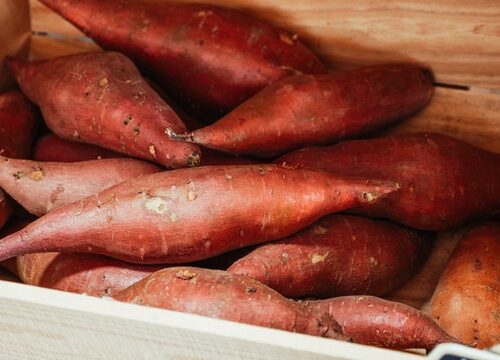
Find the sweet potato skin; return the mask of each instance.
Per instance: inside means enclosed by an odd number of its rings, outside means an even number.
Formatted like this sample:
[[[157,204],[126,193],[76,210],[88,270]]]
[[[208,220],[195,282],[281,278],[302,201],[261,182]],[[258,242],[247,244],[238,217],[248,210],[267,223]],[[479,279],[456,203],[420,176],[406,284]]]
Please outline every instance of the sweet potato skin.
[[[345,335],[349,337],[356,343],[394,349],[422,348],[430,350],[440,343],[453,342],[459,342],[458,340],[450,336],[430,318],[422,312],[407,305],[371,296],[345,296],[325,300],[302,302],[303,305],[327,312],[338,321]]]
[[[402,285],[417,271],[429,253],[431,241],[416,231],[385,221],[368,219],[355,216],[331,214],[321,219],[309,227],[285,239],[262,245],[229,267],[228,272],[249,276],[272,288],[287,297],[295,298],[312,297],[330,297],[349,294],[382,295]]]
[[[10,58],[7,63],[19,85],[30,99],[39,105],[48,127],[60,137],[88,143],[133,156],[156,162],[171,168],[193,166],[199,164],[199,149],[195,146],[182,146],[168,139],[165,133],[167,129],[185,131],[185,126],[171,108],[158,96],[141,76],[134,64],[122,54],[110,52],[101,52],[66,56],[46,61],[27,62]]]
[[[37,140],[33,152],[33,159],[37,161],[52,162],[77,162],[91,160],[113,158],[120,158],[125,156],[123,154],[111,151],[94,145],[70,141],[60,138],[53,134],[49,134]]]
[[[434,320],[450,334],[456,337],[469,346],[480,348],[486,348],[500,343],[500,265],[499,261],[500,247],[500,223],[485,223],[474,226],[460,242],[451,257],[445,270],[442,274],[431,301],[431,314]]]
[[[333,318],[326,314],[309,309],[283,297],[276,292],[255,280],[243,276],[231,274],[224,271],[203,269],[192,267],[174,267],[159,271],[155,273],[118,294],[114,298],[120,301],[162,308],[255,325],[319,336],[326,336],[339,339],[344,338]]]
[[[0,94],[0,155],[16,158],[24,158],[30,156],[32,143],[34,139],[38,126],[38,115],[35,108],[22,93],[16,90],[13,90]],[[12,204],[9,201],[4,192],[0,188],[0,228],[4,225],[13,212]]]
[[[158,172],[162,170],[157,166],[147,162],[135,159],[112,159],[94,160],[72,163],[41,162],[0,157],[0,187],[4,190],[29,212],[38,216],[42,216],[57,208],[74,202],[95,194],[105,189],[129,179]]]
[[[279,158],[274,162],[291,167],[302,168],[317,168],[348,176],[360,176],[384,179],[394,181],[401,185],[401,190],[388,196],[375,204],[355,211],[363,215],[386,218],[421,230],[444,230],[458,226],[472,219],[491,215],[500,210],[500,155],[485,151],[443,134],[431,133],[415,133],[374,139],[348,141],[329,147],[312,147],[296,151]]]
[[[291,170],[275,165],[205,167],[162,172],[129,180],[75,203],[54,210],[22,230],[3,239],[0,243],[0,261],[26,253],[55,251],[60,252],[84,252],[97,253],[136,263],[185,263],[212,257],[234,249],[285,237],[309,225],[326,214],[371,202],[398,188],[393,183],[340,178],[331,173],[314,170]],[[131,236],[140,232],[140,242]]]
[[[306,146],[328,144],[344,139],[365,134],[373,130],[381,128],[418,111],[430,101],[433,91],[432,80],[428,71],[411,64],[384,64],[324,75],[297,75],[283,79],[266,88],[212,125],[196,130],[181,138],[213,149],[235,154],[269,157],[282,154],[290,150]]]
[[[82,30],[104,48],[122,52],[153,73],[169,91],[170,95],[178,95],[180,100],[192,108],[216,114],[230,110],[249,97],[272,82],[295,73],[321,73],[326,71],[325,67],[295,36],[252,17],[234,10],[206,4],[182,4],[152,3],[111,0],[106,1],[92,0],[79,1],[61,0],[42,0],[43,3],[63,16]]]
[[[38,115],[35,108],[21,92],[14,90],[0,94],[0,154],[4,156],[15,158],[28,158],[31,154],[31,148],[38,126]]]
[[[16,272],[20,279],[26,284],[97,297],[112,296],[162,268],[161,266],[131,264],[107,257],[93,254],[69,253],[64,254],[58,253],[35,253],[19,256],[16,260]]]

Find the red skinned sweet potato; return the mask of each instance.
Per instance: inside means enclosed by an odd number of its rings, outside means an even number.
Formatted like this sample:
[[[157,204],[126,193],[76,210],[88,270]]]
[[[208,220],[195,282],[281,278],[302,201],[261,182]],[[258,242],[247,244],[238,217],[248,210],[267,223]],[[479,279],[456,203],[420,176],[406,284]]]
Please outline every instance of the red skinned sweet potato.
[[[430,251],[431,241],[416,231],[382,220],[373,220],[354,216],[333,214],[325,217],[309,227],[285,239],[260,246],[250,253],[237,261],[229,268],[228,272],[249,276],[272,288],[287,297],[297,298],[306,297],[328,297],[359,294],[372,295],[382,295],[402,285],[418,270]]]
[[[266,88],[215,123],[185,135],[171,134],[172,138],[191,142],[214,149],[234,154],[270,157],[284,153],[290,150],[306,146],[328,144],[347,138],[351,138],[383,127],[418,111],[430,101],[433,90],[432,79],[428,71],[411,64],[386,64],[360,68],[335,74],[319,75],[298,75],[281,80]]]
[[[199,149],[195,146],[182,146],[168,139],[166,131],[185,131],[185,126],[172,109],[158,96],[141,76],[134,64],[127,58],[119,53],[107,52],[68,55],[53,60],[29,62],[11,58],[7,59],[7,64],[23,91],[31,100],[39,105],[49,128],[60,137],[93,144],[136,157],[157,162],[169,168],[196,166],[199,162]]]
[[[345,335],[349,337],[356,343],[394,349],[422,348],[430,350],[439,344],[449,342],[460,342],[449,335],[430,318],[422,312],[407,305],[371,296],[345,296],[326,300],[302,302],[303,305],[327,312],[340,324]]]
[[[53,162],[75,162],[99,159],[114,158],[120,158],[126,156],[94,145],[70,141],[62,139],[53,134],[49,134],[39,139],[35,145],[34,150],[33,159],[38,161]],[[246,157],[237,157],[226,154],[210,149],[203,149],[200,166],[215,165],[238,165],[255,164],[259,161]]]
[[[52,133],[39,139],[34,146],[33,159],[37,161],[54,162],[75,162],[100,159],[113,158],[119,158],[124,157],[124,155],[104,148],[89,144],[70,141],[60,138]]]
[[[13,198],[28,211],[34,215],[41,216],[61,206],[69,204],[95,194],[105,189],[129,179],[161,171],[159,167],[147,162],[135,159],[114,159],[92,160],[81,162],[71,163],[41,162],[0,157],[0,186]]]
[[[331,173],[314,170],[291,170],[275,165],[206,167],[162,172],[129,180],[80,201],[54,210],[31,224],[24,229],[7,237],[0,241],[0,261],[26,253],[55,251],[62,252],[82,252],[97,253],[136,263],[185,263],[212,257],[234,249],[285,237],[309,225],[326,214],[375,201],[382,196],[397,189],[394,183],[341,178]]]
[[[100,255],[75,253],[35,253],[20,256],[16,258],[16,273],[25,284],[33,285],[97,297],[112,296],[162,268],[161,266],[132,264]]]
[[[345,339],[334,319],[326,313],[305,307],[283,297],[273,290],[253,279],[219,270],[211,270],[192,267],[174,267],[161,270],[153,274],[114,296],[116,300],[205,316],[244,323],[319,336],[325,336],[337,339]]]
[[[454,250],[445,270],[442,274],[431,301],[431,315],[438,324],[450,334],[456,337],[467,345],[480,348],[486,348],[500,343],[500,223],[484,223],[473,227],[465,236]]]
[[[21,92],[14,90],[0,94],[0,154],[4,156],[15,158],[28,158],[31,154],[31,148],[36,132],[38,125],[37,119],[38,115],[35,108]]]
[[[123,53],[156,75],[156,79],[182,102],[193,108],[216,114],[230,110],[272,82],[295,73],[322,73],[327,70],[316,57],[293,35],[238,11],[205,4],[184,4],[152,3],[117,0],[83,0],[79,1],[61,0],[43,0],[42,2],[78,27],[104,48]]]
[[[455,227],[471,219],[491,215],[500,210],[500,155],[483,150],[448,136],[435,133],[415,133],[367,140],[348,141],[329,147],[316,147],[299,150],[279,158],[274,162],[291,167],[302,168],[317,168],[348,176],[359,176],[384,179],[394,181],[401,185],[401,190],[372,205],[355,211],[359,214],[387,218],[418,229],[427,230],[442,230]]]
[[[21,92],[15,90],[0,94],[0,155],[16,158],[24,158],[30,156],[32,143],[38,126],[37,120],[38,116],[35,108]],[[4,193],[0,188],[0,227],[3,226],[13,212],[13,207]]]
[[[111,296],[121,291],[163,267],[140,265],[127,263],[100,255],[71,253],[62,254],[56,253],[36,253],[24,255],[4,261],[1,265],[15,275],[26,284],[98,297]],[[18,221],[10,222],[2,231],[2,236],[15,232],[28,225],[31,221],[15,219]]]

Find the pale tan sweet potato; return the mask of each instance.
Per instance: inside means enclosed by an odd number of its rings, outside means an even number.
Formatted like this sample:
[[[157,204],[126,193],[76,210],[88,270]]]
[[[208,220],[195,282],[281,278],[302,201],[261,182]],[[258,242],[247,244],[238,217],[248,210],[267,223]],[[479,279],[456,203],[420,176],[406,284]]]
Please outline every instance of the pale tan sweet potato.
[[[455,249],[439,281],[431,301],[431,314],[434,320],[451,335],[456,337],[467,345],[480,348],[486,348],[500,343],[500,223],[485,223],[474,226],[464,237]]]

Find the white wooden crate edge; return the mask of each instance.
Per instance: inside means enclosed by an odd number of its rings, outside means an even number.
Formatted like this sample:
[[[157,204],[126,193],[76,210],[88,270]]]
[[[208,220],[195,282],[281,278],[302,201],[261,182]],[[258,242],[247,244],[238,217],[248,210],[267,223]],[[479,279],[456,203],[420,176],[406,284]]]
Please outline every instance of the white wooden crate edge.
[[[410,360],[423,359],[419,355],[382,349],[248,325],[159,309],[151,308],[46,289],[0,281],[0,358],[6,354],[13,359],[69,358],[96,359],[143,359],[160,357],[178,359],[340,359],[359,360],[377,359],[392,360]]]

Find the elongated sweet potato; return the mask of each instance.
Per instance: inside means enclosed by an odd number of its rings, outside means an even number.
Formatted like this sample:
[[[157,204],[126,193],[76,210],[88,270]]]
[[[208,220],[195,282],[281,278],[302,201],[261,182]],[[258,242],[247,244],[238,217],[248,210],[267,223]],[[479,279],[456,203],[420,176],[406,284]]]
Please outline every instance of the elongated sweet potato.
[[[319,336],[325,336],[337,339],[345,339],[334,319],[326,313],[305,307],[283,297],[273,290],[253,279],[219,270],[211,270],[192,267],[174,267],[159,271],[119,293],[114,298],[120,301],[162,308],[216,318],[261,326]]]
[[[327,312],[340,324],[345,335],[349,337],[356,343],[364,344],[393,349],[421,348],[429,350],[441,343],[451,342],[455,343],[460,341],[450,336],[425,314],[407,305],[371,296],[346,296],[326,300],[302,302],[303,305]]]
[[[328,215],[307,228],[283,240],[262,245],[233,264],[227,271],[252,277],[287,297],[297,298],[304,297],[327,297],[358,294],[373,295],[382,295],[400,286],[416,273],[430,251],[431,242],[418,232],[386,221],[369,219],[346,215]]]
[[[144,161],[133,159],[112,159],[94,160],[72,163],[42,162],[27,160],[11,159],[0,156],[0,186],[13,198],[28,211],[34,215],[41,216],[61,206],[69,204],[95,194],[105,189],[129,179],[144,175],[160,172],[160,167]]]
[[[100,255],[72,253],[35,253],[24,255],[4,261],[0,265],[8,270],[26,284],[98,297],[112,296],[164,267],[158,266],[131,264]],[[15,219],[0,231],[2,236],[15,232],[28,225],[31,221]]]
[[[279,158],[276,163],[298,168],[317,168],[334,172],[343,175],[385,179],[397,182],[401,185],[401,191],[394,193],[374,204],[355,211],[364,215],[388,218],[412,227],[425,230],[442,230],[452,228],[472,219],[491,215],[500,210],[500,155],[485,151],[445,135],[433,133],[416,133],[366,140],[348,141],[329,147],[319,147],[302,149]]]
[[[275,240],[289,235],[309,225],[326,214],[375,201],[380,197],[398,188],[392,183],[341,178],[331,173],[314,170],[289,170],[276,165],[247,166],[205,167],[162,172],[129,180],[75,203],[54,210],[22,230],[7,237],[0,241],[0,261],[26,253],[55,251],[62,252],[82,252],[97,253],[137,263],[183,263],[209,258],[224,252],[262,242]]]
[[[329,144],[345,138],[351,138],[385,126],[416,112],[429,102],[432,94],[432,81],[427,70],[408,64],[387,64],[361,68],[331,75],[298,75],[281,80],[266,88],[214,124],[184,135],[171,134],[172,138],[191,142],[214,149],[230,153],[266,157],[275,156],[296,148],[313,145]]]
[[[63,0],[43,0],[42,2],[72,22],[104,48],[122,52],[156,75],[172,96],[176,96],[184,103],[194,108],[214,113],[226,112],[275,80],[297,73],[323,73],[325,69],[318,59],[293,35],[237,11],[206,4],[184,4],[152,3],[117,0],[83,0],[79,1]]]
[[[445,270],[442,274],[431,301],[431,313],[434,320],[450,334],[456,337],[469,346],[484,348],[500,343],[500,223],[487,223],[474,226],[457,246],[450,259]]]
[[[70,141],[60,138],[52,133],[39,139],[34,146],[33,159],[38,161],[53,162],[75,162],[100,159],[113,158],[120,158],[125,156],[123,154],[102,148],[94,145]]]
[[[35,108],[21,92],[13,90],[0,95],[0,154],[4,156],[15,158],[28,158],[31,154],[31,148],[38,126],[38,115]]]
[[[18,83],[28,97],[40,107],[48,127],[60,137],[89,143],[137,157],[154,161],[171,168],[193,166],[199,164],[199,149],[195,146],[182,146],[168,139],[165,130],[185,131],[185,126],[175,113],[152,89],[142,77],[132,62],[122,54],[109,52],[72,55],[46,61],[27,62],[11,58],[7,59],[7,63]]]

